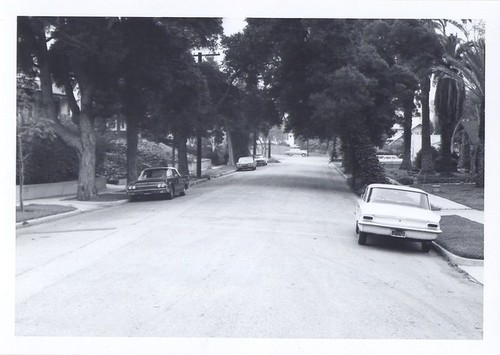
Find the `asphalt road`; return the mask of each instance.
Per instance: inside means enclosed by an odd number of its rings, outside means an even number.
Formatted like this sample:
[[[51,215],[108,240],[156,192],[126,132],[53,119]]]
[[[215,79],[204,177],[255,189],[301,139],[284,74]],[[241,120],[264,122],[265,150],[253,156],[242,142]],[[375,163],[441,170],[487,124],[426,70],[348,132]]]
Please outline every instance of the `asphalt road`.
[[[367,246],[358,246],[354,229],[354,211],[356,196],[349,192],[346,182],[324,157],[283,157],[282,163],[259,168],[255,171],[240,172],[193,187],[184,196],[169,200],[147,200],[86,213],[17,231],[16,260],[16,336],[118,336],[260,338],[481,339],[483,335],[483,286],[472,281],[433,252],[423,254],[419,244],[395,240],[376,241],[369,239]]]

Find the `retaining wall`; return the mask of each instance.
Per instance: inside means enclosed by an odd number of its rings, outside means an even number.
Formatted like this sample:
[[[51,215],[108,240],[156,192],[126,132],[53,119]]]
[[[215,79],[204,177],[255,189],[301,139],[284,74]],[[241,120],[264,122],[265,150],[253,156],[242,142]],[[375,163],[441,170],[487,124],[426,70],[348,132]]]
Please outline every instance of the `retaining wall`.
[[[201,164],[201,166],[202,174],[206,172],[207,170],[211,169],[212,165],[211,159],[202,159]],[[192,163],[189,163],[188,165],[188,169],[190,173],[190,175],[196,175],[196,171],[197,167],[196,161]]]
[[[72,181],[68,181],[55,183],[39,184],[23,185],[23,200],[45,198],[49,197],[66,196],[71,195],[76,197],[77,187],[77,180]],[[104,189],[106,186],[106,179],[103,177],[97,177],[96,180],[96,186],[98,191]],[[19,184],[16,187],[16,200],[19,201]]]

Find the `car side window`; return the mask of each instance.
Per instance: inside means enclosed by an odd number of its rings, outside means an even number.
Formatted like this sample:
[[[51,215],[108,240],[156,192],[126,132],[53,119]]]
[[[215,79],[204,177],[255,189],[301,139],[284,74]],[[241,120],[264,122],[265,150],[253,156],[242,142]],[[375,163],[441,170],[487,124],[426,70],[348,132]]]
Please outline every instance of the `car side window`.
[[[370,190],[367,188],[366,188],[363,196],[365,201],[368,202],[369,202],[370,198],[370,196],[371,190]]]

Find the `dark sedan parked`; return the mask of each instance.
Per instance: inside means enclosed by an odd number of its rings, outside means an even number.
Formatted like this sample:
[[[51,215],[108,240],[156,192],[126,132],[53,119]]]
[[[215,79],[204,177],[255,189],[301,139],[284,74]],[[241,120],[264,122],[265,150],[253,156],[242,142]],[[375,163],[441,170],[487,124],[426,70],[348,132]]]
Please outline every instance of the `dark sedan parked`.
[[[150,168],[143,170],[138,179],[127,186],[126,191],[130,201],[133,201],[140,197],[153,195],[160,196],[164,196],[171,200],[176,195],[185,195],[185,190],[189,188],[189,176],[182,176],[174,167],[159,167],[155,168]]]
[[[257,163],[256,162],[254,158],[250,156],[246,156],[248,157],[240,157],[236,165],[238,171],[239,170],[246,170],[244,169],[251,170],[256,170]]]

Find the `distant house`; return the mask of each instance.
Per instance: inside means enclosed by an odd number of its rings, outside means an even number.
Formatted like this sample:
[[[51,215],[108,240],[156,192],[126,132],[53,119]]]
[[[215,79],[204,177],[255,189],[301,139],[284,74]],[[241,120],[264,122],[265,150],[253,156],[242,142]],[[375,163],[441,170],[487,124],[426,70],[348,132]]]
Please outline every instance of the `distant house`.
[[[126,136],[127,127],[125,118],[121,116],[117,116],[119,117],[114,117],[107,119],[106,124],[106,132],[109,134],[113,134],[121,138]]]
[[[34,122],[45,115],[43,109],[42,94],[40,90],[36,90],[33,95],[33,100],[31,104],[19,109],[18,120],[18,124],[23,125],[29,124]],[[58,115],[58,119],[63,122],[67,123],[71,122],[72,113],[65,93],[63,89],[53,85],[52,87],[53,97]],[[120,116],[115,116],[105,120],[100,129],[103,127],[106,132],[115,136],[122,138],[126,136],[126,121],[124,117]],[[78,91],[76,89],[74,93],[78,105],[80,106],[80,99]],[[39,87],[39,83],[37,79],[38,85]]]
[[[27,105],[19,111],[18,120],[20,125],[30,124],[36,121],[41,117],[42,117],[46,114],[43,111],[43,100],[41,91],[35,91],[33,95],[33,101],[31,105]],[[58,114],[58,118],[62,121],[68,121],[71,117],[71,111],[69,107],[68,101],[63,91],[55,86],[53,86],[53,98],[56,106],[56,110]]]
[[[413,126],[411,132],[411,148],[410,153],[412,161],[415,159],[422,146],[422,125],[420,122],[416,122]],[[387,140],[386,147],[387,150],[403,152],[403,147],[404,137],[403,139],[404,129],[399,125],[397,125],[393,128],[397,131],[394,135]],[[439,148],[441,141],[440,135],[433,134],[430,138],[431,138],[431,147]]]

